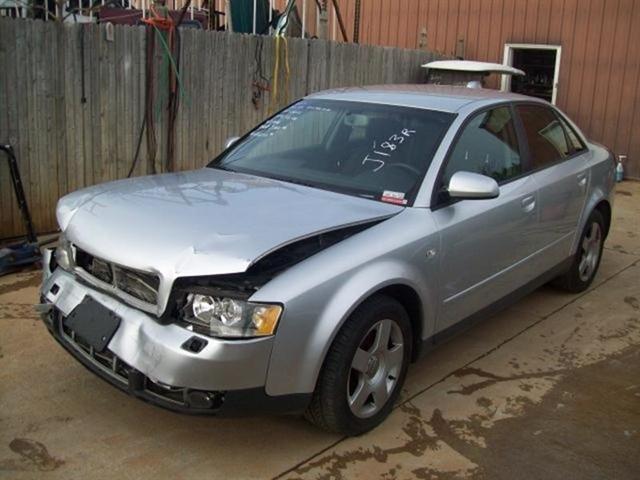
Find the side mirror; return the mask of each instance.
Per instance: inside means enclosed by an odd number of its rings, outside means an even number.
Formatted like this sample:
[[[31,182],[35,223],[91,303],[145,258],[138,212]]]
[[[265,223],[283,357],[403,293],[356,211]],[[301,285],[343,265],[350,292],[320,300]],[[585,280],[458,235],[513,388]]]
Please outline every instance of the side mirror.
[[[451,178],[447,189],[448,193],[451,198],[469,199],[489,199],[499,197],[499,187],[497,183],[493,178],[480,174],[464,171],[458,171]]]
[[[228,138],[227,138],[225,142],[225,150],[232,146],[235,143],[241,138],[237,136],[233,136]]]

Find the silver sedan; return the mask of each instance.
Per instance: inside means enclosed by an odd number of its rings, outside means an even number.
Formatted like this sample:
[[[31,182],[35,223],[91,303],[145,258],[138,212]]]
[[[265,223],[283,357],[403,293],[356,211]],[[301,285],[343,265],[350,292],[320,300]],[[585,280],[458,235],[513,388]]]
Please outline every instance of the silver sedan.
[[[204,169],[124,180],[87,188],[61,198],[56,212],[62,235],[57,250],[47,252],[40,310],[51,333],[78,361],[115,386],[157,405],[183,412],[207,413],[299,411],[321,428],[356,435],[375,427],[388,415],[400,391],[410,362],[465,326],[501,308],[549,280],[574,293],[588,288],[597,271],[611,218],[614,161],[609,150],[588,141],[566,115],[544,101],[495,91],[421,85],[343,89],[314,94],[294,103],[238,139],[230,139],[227,149]]]

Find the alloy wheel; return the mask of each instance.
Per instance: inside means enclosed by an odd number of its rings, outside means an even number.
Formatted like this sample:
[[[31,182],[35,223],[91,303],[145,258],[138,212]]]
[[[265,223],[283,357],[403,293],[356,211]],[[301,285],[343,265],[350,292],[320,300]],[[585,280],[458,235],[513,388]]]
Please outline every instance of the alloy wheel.
[[[597,267],[601,251],[602,235],[602,230],[598,222],[593,222],[584,236],[581,244],[582,254],[578,269],[580,280],[584,282],[588,281],[595,271]]]
[[[382,409],[393,392],[396,386],[403,367],[404,355],[403,335],[399,325],[391,319],[383,319],[374,324],[364,336],[357,349],[352,360],[347,386],[347,400],[352,413],[359,418],[367,418],[373,416]]]

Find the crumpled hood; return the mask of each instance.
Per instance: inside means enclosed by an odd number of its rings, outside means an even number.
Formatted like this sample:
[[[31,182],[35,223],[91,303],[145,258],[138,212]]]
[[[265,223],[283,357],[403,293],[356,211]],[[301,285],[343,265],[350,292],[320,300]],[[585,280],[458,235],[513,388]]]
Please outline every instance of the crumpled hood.
[[[57,215],[59,224],[70,240],[81,248],[104,259],[136,269],[158,272],[168,282],[178,277],[244,272],[251,264],[268,253],[291,242],[317,233],[392,215],[400,211],[402,207],[254,176],[206,168],[200,170],[135,178],[98,185],[65,196],[58,202]]]

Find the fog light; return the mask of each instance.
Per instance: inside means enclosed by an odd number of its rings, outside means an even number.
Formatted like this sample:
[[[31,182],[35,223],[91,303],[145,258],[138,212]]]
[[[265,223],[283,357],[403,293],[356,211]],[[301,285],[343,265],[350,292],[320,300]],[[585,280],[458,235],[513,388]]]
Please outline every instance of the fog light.
[[[204,409],[212,408],[214,405],[214,396],[210,393],[201,391],[193,390],[186,393],[187,402],[190,407]]]

